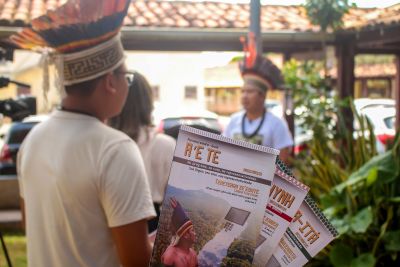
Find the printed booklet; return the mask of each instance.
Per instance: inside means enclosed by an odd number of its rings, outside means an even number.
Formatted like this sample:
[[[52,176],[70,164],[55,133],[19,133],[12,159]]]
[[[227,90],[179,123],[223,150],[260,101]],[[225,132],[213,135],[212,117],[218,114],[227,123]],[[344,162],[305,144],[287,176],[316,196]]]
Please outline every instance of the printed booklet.
[[[259,236],[275,170],[275,162],[279,151],[269,148],[241,141],[235,140],[182,125],[178,138],[162,208],[150,266],[226,266],[251,265]]]
[[[253,261],[253,265],[258,266],[265,266],[285,232],[287,228],[292,221],[294,216],[305,198],[309,188],[294,178],[286,174],[277,168],[269,195],[269,199],[266,208],[262,226],[257,245]]]
[[[317,254],[335,238],[339,234],[317,206],[314,200],[307,194],[300,207],[291,223],[276,248],[272,256],[266,265],[266,267],[281,267],[286,266],[295,267],[302,266],[308,262],[313,257]]]

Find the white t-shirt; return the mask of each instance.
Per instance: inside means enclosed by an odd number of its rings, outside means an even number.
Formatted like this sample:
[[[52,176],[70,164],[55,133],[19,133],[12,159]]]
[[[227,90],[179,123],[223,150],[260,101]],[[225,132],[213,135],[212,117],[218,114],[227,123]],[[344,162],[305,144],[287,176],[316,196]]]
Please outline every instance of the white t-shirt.
[[[225,129],[223,135],[234,139],[243,140],[253,143],[273,148],[280,150],[293,145],[293,140],[291,134],[285,121],[276,116],[270,112],[266,112],[264,121],[260,129],[257,134],[253,137],[249,139],[245,138],[242,133],[242,121],[245,111],[241,111],[232,115],[231,119],[228,125]],[[250,122],[245,116],[244,126],[246,135],[249,135],[256,131],[262,119],[262,117],[256,119]]]
[[[164,195],[166,186],[168,182],[169,175],[176,143],[174,139],[167,135],[156,132],[154,128],[146,127],[142,127],[137,143],[143,158],[151,191],[153,202],[158,203],[162,202]]]
[[[18,173],[20,185],[20,193],[25,202],[28,262],[29,266],[52,266],[109,267],[120,266],[109,228],[129,224],[155,215],[144,167],[139,150],[134,142],[126,135],[105,125],[95,118],[86,115],[62,111],[55,111],[48,120],[38,125],[29,133],[20,150],[18,157]]]

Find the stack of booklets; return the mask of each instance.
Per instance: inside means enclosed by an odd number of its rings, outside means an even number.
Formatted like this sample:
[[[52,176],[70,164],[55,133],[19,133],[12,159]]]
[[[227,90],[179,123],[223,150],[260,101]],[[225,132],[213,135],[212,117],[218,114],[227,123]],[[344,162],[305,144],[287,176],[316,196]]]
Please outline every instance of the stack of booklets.
[[[303,266],[337,236],[337,232],[322,213],[308,194],[309,188],[293,177],[288,169],[282,164],[276,164],[279,151],[274,149],[228,138],[182,125],[178,138],[170,173],[169,180],[161,209],[161,213],[150,266],[266,266],[270,267],[289,266]]]

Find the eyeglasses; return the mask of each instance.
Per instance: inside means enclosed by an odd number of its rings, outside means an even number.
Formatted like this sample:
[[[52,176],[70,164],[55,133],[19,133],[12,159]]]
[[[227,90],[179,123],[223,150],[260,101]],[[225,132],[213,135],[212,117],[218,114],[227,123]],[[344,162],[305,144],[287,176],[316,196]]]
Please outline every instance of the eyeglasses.
[[[131,85],[133,83],[134,79],[135,73],[131,71],[127,71],[123,72],[122,71],[120,72],[115,72],[115,74],[120,74],[125,75],[125,77],[127,80],[129,85]]]

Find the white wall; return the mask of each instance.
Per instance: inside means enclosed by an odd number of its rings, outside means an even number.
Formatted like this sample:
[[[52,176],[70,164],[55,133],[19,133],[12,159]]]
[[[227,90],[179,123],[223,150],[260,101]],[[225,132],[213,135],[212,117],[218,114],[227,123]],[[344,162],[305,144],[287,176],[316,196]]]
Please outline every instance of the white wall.
[[[145,75],[151,85],[155,85],[159,86],[160,98],[160,105],[169,107],[188,106],[196,106],[205,107],[204,88],[204,76],[205,69],[225,65],[235,56],[243,54],[236,52],[178,52],[126,51],[127,57],[126,62],[128,69],[137,71]],[[32,52],[18,50],[15,54],[14,63],[8,65],[0,64],[0,72],[7,74],[11,74],[12,78],[17,78],[32,85],[32,93],[38,97],[38,109],[43,111],[59,101],[58,93],[54,86],[54,72],[51,68],[51,75],[49,98],[50,100],[47,106],[44,105],[42,94],[42,74],[40,64],[40,55]],[[197,100],[191,101],[184,99],[184,90],[185,86],[197,86]]]
[[[209,52],[190,52],[185,53],[181,52],[131,52],[127,52],[127,65],[129,70],[135,70],[143,74],[149,80],[150,84],[159,86],[160,94],[160,104],[173,107],[178,105],[191,106],[195,104],[205,108],[204,89],[204,69],[210,67],[227,64],[232,57],[238,53],[221,52],[217,53]],[[197,101],[184,100],[184,90],[185,86],[197,86]]]

